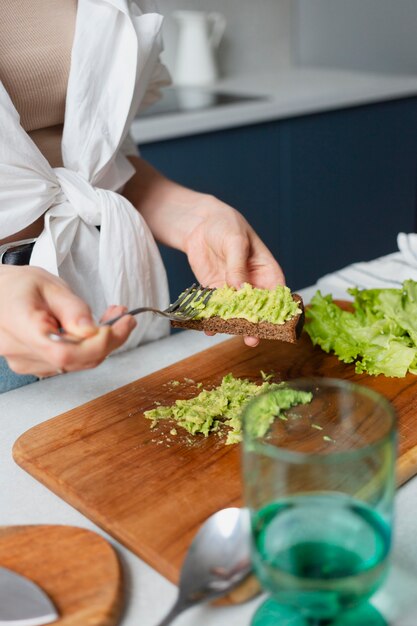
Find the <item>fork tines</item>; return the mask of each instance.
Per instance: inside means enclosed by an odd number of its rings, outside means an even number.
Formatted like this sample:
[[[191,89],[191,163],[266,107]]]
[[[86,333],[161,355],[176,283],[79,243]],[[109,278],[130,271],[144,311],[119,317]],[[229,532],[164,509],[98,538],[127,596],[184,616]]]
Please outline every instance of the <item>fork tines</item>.
[[[189,304],[192,302],[198,302],[202,300],[202,304],[205,306],[209,300],[215,288],[204,287],[200,284],[195,283],[184,291],[177,300],[165,310],[170,313],[178,314],[178,319],[191,319],[198,314],[199,310]]]

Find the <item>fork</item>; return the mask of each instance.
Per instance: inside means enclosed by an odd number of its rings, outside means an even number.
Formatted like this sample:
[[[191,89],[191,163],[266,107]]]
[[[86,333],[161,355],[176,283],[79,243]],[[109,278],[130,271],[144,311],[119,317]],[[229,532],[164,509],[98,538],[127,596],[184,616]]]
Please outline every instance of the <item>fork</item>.
[[[200,309],[193,307],[190,302],[200,302],[205,307],[209,300],[215,288],[204,287],[200,284],[195,283],[184,291],[174,303],[169,305],[166,309],[161,310],[151,307],[140,307],[125,312],[100,324],[100,326],[110,326],[126,315],[135,315],[146,312],[150,312],[173,321],[187,322],[198,315]],[[52,341],[76,344],[82,342],[84,338],[67,333],[62,327],[58,331],[49,333],[48,336]]]

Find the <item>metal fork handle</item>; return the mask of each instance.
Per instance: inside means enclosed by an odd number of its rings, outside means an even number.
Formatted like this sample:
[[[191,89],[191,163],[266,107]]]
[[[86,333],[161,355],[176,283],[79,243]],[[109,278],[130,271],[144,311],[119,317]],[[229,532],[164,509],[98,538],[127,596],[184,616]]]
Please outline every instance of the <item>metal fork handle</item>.
[[[167,309],[162,310],[151,307],[141,307],[129,310],[109,320],[100,323],[100,326],[111,326],[126,315],[136,315],[145,312],[150,312],[171,320],[180,321],[186,321],[195,317],[198,313],[198,309],[191,306],[192,300],[201,301],[205,307],[215,289],[207,287],[203,288],[200,284],[195,283],[183,292],[176,302],[172,303]],[[80,343],[84,339],[59,330],[55,333],[49,333],[49,338],[54,341],[75,344]]]
[[[154,313],[170,319],[175,318],[175,315],[167,313],[158,309],[150,307],[141,307],[123,313],[109,320],[100,323],[99,326],[111,326],[126,315],[134,315],[145,312],[152,312]],[[49,338],[54,341],[59,342],[73,344],[79,344],[85,339],[69,333],[56,331],[56,333],[49,333]]]
[[[171,320],[185,321],[195,316],[199,312],[195,310],[186,315],[176,314],[175,311],[169,312],[150,307],[141,307],[127,311],[117,316],[99,324],[99,326],[111,326],[126,315],[135,315],[146,312],[151,312]],[[64,332],[57,331],[56,333],[49,333],[49,338],[54,341],[73,344],[77,344],[82,342],[84,338]]]
[[[179,316],[183,316],[183,319],[194,317],[198,312],[197,310],[193,310],[189,305],[194,300],[198,301],[201,300],[206,304],[213,292],[213,288],[206,287],[204,288],[199,284],[195,283],[184,291],[176,301],[168,306],[165,310],[162,310],[151,307],[141,307],[133,309],[102,323],[101,325],[111,325],[126,315],[135,315],[144,312],[151,312],[169,319],[180,319]]]
[[[131,315],[133,316],[145,312],[152,312],[160,315],[164,317],[169,318],[173,315],[158,309],[150,307],[138,307],[140,308],[133,309],[125,312],[109,320],[100,323],[101,326],[110,326],[112,325],[122,318],[127,315]]]

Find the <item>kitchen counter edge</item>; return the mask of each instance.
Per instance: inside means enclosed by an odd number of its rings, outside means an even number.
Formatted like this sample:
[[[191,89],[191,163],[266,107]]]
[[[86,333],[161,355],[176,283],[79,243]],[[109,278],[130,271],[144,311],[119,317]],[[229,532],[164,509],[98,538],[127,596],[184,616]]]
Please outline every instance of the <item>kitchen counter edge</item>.
[[[388,75],[343,70],[319,68],[296,67],[288,69],[237,76],[233,78],[225,79],[203,89],[211,91],[262,97],[258,99],[240,103],[172,114],[163,114],[135,119],[131,127],[131,136],[138,145],[248,125],[380,102],[417,96],[417,75]]]

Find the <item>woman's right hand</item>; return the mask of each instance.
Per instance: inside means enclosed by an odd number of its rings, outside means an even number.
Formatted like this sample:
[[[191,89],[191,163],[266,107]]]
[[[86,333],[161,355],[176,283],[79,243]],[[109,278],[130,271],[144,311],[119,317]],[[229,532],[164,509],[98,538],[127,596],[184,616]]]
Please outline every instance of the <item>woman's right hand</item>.
[[[97,326],[87,305],[70,291],[69,287],[60,279],[39,268],[28,266],[21,267],[0,265],[0,355],[4,356],[12,370],[20,374],[32,374],[39,377],[51,376],[61,371],[73,371],[91,368],[99,364],[113,351],[124,343],[137,323],[131,316],[125,316],[111,326]],[[70,333],[85,339],[77,345],[52,341],[47,335],[51,332],[55,332],[61,327]],[[121,313],[124,308],[115,306],[108,309],[102,318],[107,319]]]

